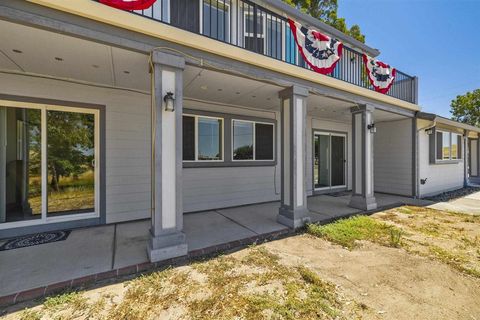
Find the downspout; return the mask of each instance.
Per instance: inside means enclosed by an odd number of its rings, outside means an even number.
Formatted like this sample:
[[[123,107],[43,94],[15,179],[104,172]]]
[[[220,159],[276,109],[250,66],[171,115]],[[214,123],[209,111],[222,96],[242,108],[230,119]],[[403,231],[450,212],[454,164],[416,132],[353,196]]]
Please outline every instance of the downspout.
[[[431,124],[425,127],[419,128],[417,128],[416,133],[416,138],[415,136],[416,142],[416,190],[416,194],[414,198],[420,198],[420,178],[419,176],[420,172],[419,168],[420,164],[419,149],[419,133],[423,130],[427,130],[436,127],[437,121],[434,119]],[[415,119],[419,119],[417,117],[418,112],[416,113],[415,114]]]

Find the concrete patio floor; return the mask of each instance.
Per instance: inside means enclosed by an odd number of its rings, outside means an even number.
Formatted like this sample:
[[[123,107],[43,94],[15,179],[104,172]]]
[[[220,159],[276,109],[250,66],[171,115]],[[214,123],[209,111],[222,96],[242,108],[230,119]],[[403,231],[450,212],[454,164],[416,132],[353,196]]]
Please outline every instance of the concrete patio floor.
[[[46,244],[0,252],[0,297],[28,290],[135,265],[147,262],[146,245],[150,220],[137,221],[82,229],[73,230],[67,240]],[[279,202],[266,203],[194,213],[184,214],[184,230],[190,251],[210,247],[274,232],[289,231],[286,227],[276,222]],[[308,207],[313,221],[326,223],[338,218],[362,212],[349,206],[350,194],[337,197],[326,195],[308,197]],[[420,205],[428,205],[429,202],[404,197],[381,194],[375,194],[380,208],[405,204]]]

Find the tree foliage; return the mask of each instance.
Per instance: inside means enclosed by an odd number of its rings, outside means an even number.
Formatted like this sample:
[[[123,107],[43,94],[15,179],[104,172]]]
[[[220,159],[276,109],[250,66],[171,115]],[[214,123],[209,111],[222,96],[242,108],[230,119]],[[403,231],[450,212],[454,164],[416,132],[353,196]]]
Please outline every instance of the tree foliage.
[[[356,24],[348,28],[344,18],[338,17],[337,12],[338,8],[338,4],[337,0],[284,0],[285,2],[307,14],[324,22],[342,32],[354,38],[363,43],[365,43],[365,35],[361,31],[360,27]]]
[[[475,126],[480,127],[480,89],[477,89],[472,92],[468,92],[463,95],[458,95],[451,103],[451,108],[452,118],[457,121]]]
[[[48,114],[47,136],[48,146],[48,167],[51,178],[50,184],[54,191],[59,191],[59,181],[61,177],[77,176],[90,169],[91,163],[94,158],[93,152],[94,144],[94,119],[93,115],[76,113],[49,111]]]

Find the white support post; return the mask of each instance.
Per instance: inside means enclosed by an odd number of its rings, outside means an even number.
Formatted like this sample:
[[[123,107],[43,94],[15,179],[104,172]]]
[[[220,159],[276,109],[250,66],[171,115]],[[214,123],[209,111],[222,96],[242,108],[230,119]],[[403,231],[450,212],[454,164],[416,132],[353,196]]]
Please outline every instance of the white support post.
[[[154,98],[152,105],[152,222],[149,241],[147,250],[150,261],[154,262],[185,255],[188,251],[185,234],[183,232],[182,176],[182,123],[183,101],[183,72],[186,60],[182,57],[155,50],[152,54],[153,72],[152,94]],[[165,110],[164,99],[168,92],[174,93],[174,112]]]
[[[291,228],[297,228],[302,226],[310,220],[307,207],[306,168],[306,98],[308,95],[308,90],[301,87],[294,86],[284,90],[279,93],[281,100],[281,120],[282,134],[281,138],[282,156],[282,172],[281,205],[277,221]]]
[[[377,204],[374,195],[374,168],[373,164],[374,154],[373,146],[375,129],[374,124],[374,119],[373,115],[374,107],[370,106],[363,106],[359,108],[352,109],[352,122],[353,142],[352,146],[353,164],[353,194],[349,206],[363,210],[373,210],[377,208]]]

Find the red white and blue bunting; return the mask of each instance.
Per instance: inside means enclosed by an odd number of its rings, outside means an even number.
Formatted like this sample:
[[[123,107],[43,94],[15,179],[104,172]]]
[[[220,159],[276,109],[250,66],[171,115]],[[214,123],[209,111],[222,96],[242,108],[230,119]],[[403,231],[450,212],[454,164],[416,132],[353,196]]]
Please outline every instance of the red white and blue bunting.
[[[315,71],[322,74],[328,74],[333,71],[342,54],[342,43],[336,39],[330,37],[315,30],[309,29],[304,27],[300,24],[288,18],[288,22],[300,52],[307,64]]]
[[[142,10],[150,8],[156,1],[157,0],[100,0],[100,2],[104,4],[118,9],[127,10]]]
[[[384,94],[388,92],[394,81],[396,74],[396,69],[391,67],[390,66],[367,55],[363,53],[363,60],[370,82],[376,91]]]

